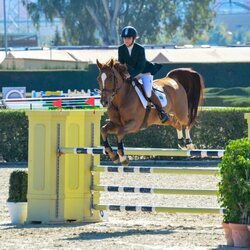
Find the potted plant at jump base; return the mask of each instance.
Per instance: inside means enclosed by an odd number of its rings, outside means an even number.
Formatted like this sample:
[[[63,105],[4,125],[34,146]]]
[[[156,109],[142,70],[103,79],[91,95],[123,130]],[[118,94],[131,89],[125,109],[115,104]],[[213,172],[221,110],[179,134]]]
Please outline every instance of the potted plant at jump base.
[[[27,215],[27,191],[28,179],[28,175],[26,171],[25,171],[16,170],[11,173],[9,181],[9,196],[7,200],[7,205],[10,213],[11,221],[14,224],[22,224],[26,221]]]
[[[218,199],[224,209],[223,216],[223,222],[225,233],[227,232],[226,237],[228,245],[233,245],[236,247],[250,247],[250,233],[248,230],[248,225],[250,222],[250,140],[246,138],[242,139],[234,140],[227,145],[222,161],[218,164],[221,180],[218,185]],[[230,240],[230,233],[232,234],[232,238]]]

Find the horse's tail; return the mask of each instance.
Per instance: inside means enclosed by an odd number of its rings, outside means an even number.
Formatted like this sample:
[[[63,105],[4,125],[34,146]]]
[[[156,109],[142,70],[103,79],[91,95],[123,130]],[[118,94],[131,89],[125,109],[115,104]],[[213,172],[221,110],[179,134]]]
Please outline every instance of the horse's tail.
[[[189,126],[192,127],[192,126],[196,120],[198,113],[198,107],[202,105],[204,100],[203,94],[204,90],[204,81],[202,76],[197,72],[189,68],[179,68],[173,70],[169,72],[167,76],[174,79],[175,80],[183,86],[186,92],[187,96],[188,102]]]

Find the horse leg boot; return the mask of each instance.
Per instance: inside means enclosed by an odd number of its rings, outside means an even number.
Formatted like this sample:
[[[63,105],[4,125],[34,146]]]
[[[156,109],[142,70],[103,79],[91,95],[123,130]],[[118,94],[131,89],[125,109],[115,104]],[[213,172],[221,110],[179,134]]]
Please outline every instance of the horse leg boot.
[[[119,163],[119,156],[118,154],[113,152],[112,148],[109,143],[108,140],[107,135],[108,131],[113,131],[115,128],[114,124],[110,122],[109,122],[101,128],[101,135],[103,140],[103,144],[105,149],[105,153],[108,154],[109,158],[116,164]]]
[[[124,149],[123,142],[122,139],[119,143],[119,140],[117,145],[118,147],[118,153],[120,161],[120,162],[122,165],[123,166],[128,166],[129,162],[129,161],[128,157],[124,154]]]
[[[109,158],[111,159],[113,163],[118,164],[119,162],[119,156],[118,154],[113,152],[112,148],[108,142],[108,140],[106,140],[103,142],[105,149],[105,153],[108,154]]]
[[[154,105],[156,109],[158,112],[161,122],[164,123],[168,121],[169,121],[170,118],[169,118],[168,114],[164,111],[160,102],[155,93],[152,90],[152,94],[150,98],[149,99]]]

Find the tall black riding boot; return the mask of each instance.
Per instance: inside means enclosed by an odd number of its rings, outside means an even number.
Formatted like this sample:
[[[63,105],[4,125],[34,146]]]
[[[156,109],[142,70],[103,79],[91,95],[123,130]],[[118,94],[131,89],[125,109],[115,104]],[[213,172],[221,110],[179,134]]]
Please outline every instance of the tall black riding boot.
[[[163,109],[161,104],[155,93],[152,91],[151,99],[150,97],[149,99],[154,105],[156,109],[157,110],[162,123],[164,123],[168,121],[170,119],[168,115]]]

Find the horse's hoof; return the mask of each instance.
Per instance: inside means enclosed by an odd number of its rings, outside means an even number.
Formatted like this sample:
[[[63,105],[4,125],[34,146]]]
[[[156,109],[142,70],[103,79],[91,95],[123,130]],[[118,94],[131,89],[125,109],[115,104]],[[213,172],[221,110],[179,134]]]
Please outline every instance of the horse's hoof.
[[[121,162],[122,166],[126,167],[127,165],[128,167],[129,163],[128,157],[127,159]]]
[[[110,157],[113,163],[118,164],[119,162],[119,155],[117,154],[113,154],[112,157]]]
[[[121,162],[122,166],[128,166],[129,162],[129,160],[127,156],[123,154],[124,155],[119,154],[120,164]]]
[[[189,138],[187,138],[185,142],[185,145],[187,149],[191,150],[195,149],[195,148],[194,144],[193,144],[191,139]]]
[[[186,144],[186,148],[190,150],[191,150],[195,149],[195,145],[192,143],[188,144]]]
[[[180,138],[182,139],[178,139],[178,147],[183,150],[184,150],[188,149],[186,148],[186,144],[184,138]]]

